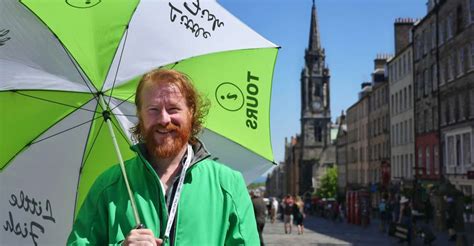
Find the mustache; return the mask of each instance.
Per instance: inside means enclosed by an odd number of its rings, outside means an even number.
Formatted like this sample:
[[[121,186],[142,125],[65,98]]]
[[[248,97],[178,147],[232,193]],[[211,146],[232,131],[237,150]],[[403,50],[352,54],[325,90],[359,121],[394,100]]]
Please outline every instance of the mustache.
[[[178,131],[180,128],[176,125],[172,123],[170,123],[165,126],[161,125],[158,124],[152,127],[152,132],[161,131]]]

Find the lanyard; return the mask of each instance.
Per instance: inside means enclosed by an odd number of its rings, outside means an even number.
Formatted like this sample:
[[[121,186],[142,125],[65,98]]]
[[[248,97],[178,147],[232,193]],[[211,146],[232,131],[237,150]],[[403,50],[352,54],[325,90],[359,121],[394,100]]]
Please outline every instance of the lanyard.
[[[178,203],[180,198],[181,190],[183,185],[187,170],[191,161],[193,153],[191,146],[188,143],[187,148],[187,156],[180,175],[179,180],[170,211],[165,232],[164,237],[165,240],[169,238],[170,231],[175,217]]]

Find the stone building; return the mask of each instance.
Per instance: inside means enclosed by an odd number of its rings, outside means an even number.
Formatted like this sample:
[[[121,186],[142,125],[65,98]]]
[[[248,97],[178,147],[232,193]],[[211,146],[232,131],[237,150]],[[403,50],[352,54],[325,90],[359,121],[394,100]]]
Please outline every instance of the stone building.
[[[318,168],[323,166],[320,162],[323,151],[331,145],[331,124],[330,101],[330,73],[325,61],[326,56],[325,51],[321,46],[316,7],[313,1],[311,17],[310,31],[308,48],[305,51],[305,64],[301,74],[301,143],[301,155],[299,165],[299,187],[298,194],[302,194],[315,191],[313,172],[319,173]]]
[[[382,167],[390,167],[390,142],[389,127],[390,123],[389,114],[389,89],[387,77],[385,75],[385,65],[390,56],[386,55],[378,55],[374,62],[374,71],[372,75],[372,91],[369,95],[369,113],[368,134],[369,138],[368,153],[369,164],[368,179],[370,183],[375,184],[380,183],[381,179],[381,173]]]
[[[348,189],[355,189],[362,186],[367,187],[369,183],[368,174],[369,169],[368,156],[368,151],[369,139],[368,135],[369,109],[369,95],[372,90],[371,83],[363,83],[361,86],[362,91],[360,92],[358,101],[347,109],[347,148],[348,152],[347,167],[347,181]]]
[[[336,149],[336,162],[338,173],[338,177],[337,188],[339,196],[344,197],[346,191],[347,181],[347,174],[348,176],[347,167],[348,154],[347,141],[347,135],[348,137],[347,130],[346,117],[343,110],[338,118],[338,128],[337,135],[335,143]]]
[[[437,9],[432,10],[438,15],[438,27],[439,75],[439,86],[441,141],[444,166],[443,170],[448,180],[459,190],[470,196],[474,196],[474,180],[467,177],[467,173],[474,170],[474,46],[474,1],[458,0],[441,1]]]
[[[413,82],[412,43],[410,39],[411,33],[415,20],[407,18],[400,18],[395,21],[394,27],[395,31],[395,55],[387,64],[390,90],[391,151],[391,170],[390,168],[392,182],[399,183],[403,180],[406,181],[413,181],[414,163],[414,113]]]
[[[266,187],[266,192],[265,196],[268,197],[281,197],[287,194],[286,186],[285,167],[285,163],[280,161],[279,165],[274,168],[271,173],[268,174],[265,187]]]
[[[440,145],[438,115],[439,96],[438,91],[438,65],[437,58],[438,54],[437,50],[436,27],[437,17],[434,11],[429,10],[428,14],[414,25],[412,34],[414,38],[413,49],[413,58],[414,68],[413,73],[414,79],[413,83],[414,95],[415,135],[415,166],[414,175],[416,179],[427,181],[438,181],[440,177]]]

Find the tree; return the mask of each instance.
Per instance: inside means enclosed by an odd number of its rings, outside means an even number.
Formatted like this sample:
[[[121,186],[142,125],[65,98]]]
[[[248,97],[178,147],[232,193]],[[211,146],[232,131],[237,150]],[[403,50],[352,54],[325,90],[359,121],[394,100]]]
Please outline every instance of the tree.
[[[322,177],[320,185],[320,187],[318,187],[316,191],[316,195],[321,198],[335,198],[337,193],[337,167],[331,167],[333,168],[328,168],[326,174]]]

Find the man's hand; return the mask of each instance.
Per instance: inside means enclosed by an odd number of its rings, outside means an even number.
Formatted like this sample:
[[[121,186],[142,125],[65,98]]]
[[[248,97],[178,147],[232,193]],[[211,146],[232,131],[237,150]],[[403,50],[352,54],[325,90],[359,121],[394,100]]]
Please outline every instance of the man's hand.
[[[124,246],[142,245],[146,245],[161,246],[163,242],[163,240],[155,237],[153,233],[150,229],[133,229],[128,235],[122,244]]]

